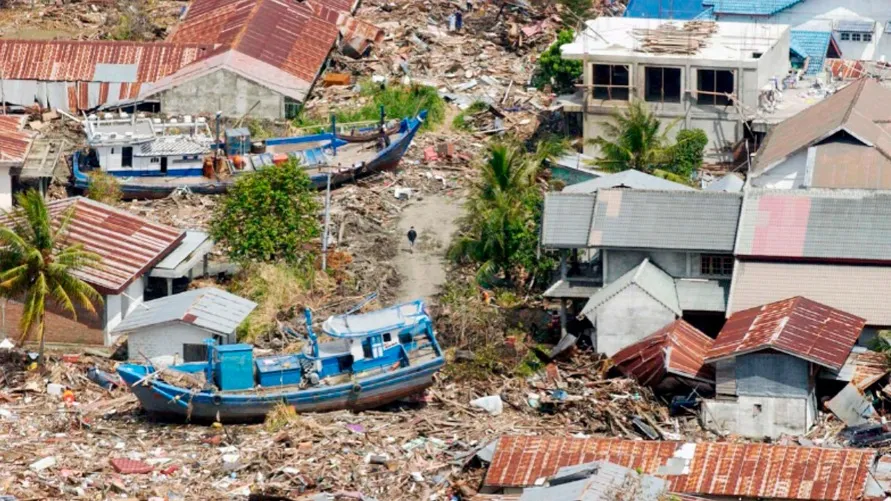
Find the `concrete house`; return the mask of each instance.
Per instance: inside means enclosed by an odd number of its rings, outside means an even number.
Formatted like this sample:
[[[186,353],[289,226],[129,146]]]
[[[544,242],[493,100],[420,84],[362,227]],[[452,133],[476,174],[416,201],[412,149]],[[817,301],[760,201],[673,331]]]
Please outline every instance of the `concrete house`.
[[[78,277],[91,285],[102,295],[103,305],[97,305],[96,314],[79,310],[76,321],[49,303],[45,334],[48,343],[100,345],[109,345],[114,341],[112,330],[143,303],[151,274],[155,266],[168,256],[175,253],[179,260],[200,262],[207,247],[196,246],[197,252],[178,252],[183,244],[187,232],[155,223],[116,208],[82,197],[74,197],[47,203],[51,214],[55,219],[73,209],[66,240],[68,244],[81,244],[85,250],[98,254],[102,260],[97,266],[84,267],[75,272]],[[18,335],[18,324],[21,317],[21,304],[14,301],[8,301],[3,304],[5,325],[0,327],[7,334]]]
[[[607,311],[632,298],[639,289],[650,292],[640,298],[651,297],[656,283],[668,294],[660,294],[662,307],[652,309],[652,319],[635,312],[635,322],[643,322],[632,329],[635,333],[631,339],[621,335],[624,345],[613,344],[609,351],[614,352],[653,332],[681,316],[706,332],[718,333],[725,317],[727,293],[734,266],[733,250],[742,196],[737,193],[690,191],[637,190],[621,189],[599,189],[596,194],[548,193],[545,200],[541,243],[544,248],[560,250],[562,256],[560,277],[545,293],[545,297],[561,300],[568,314],[578,315],[584,309],[586,318],[592,322],[607,321],[594,329],[609,325],[609,318],[619,318],[628,311]],[[617,285],[605,293],[599,292],[616,282],[636,285],[629,289]],[[620,299],[605,301],[621,290]],[[601,301],[590,302],[597,293]]]
[[[763,93],[779,85],[789,72],[789,26],[748,23],[703,22],[694,26],[687,23],[654,19],[601,17],[586,23],[585,31],[577,34],[573,42],[562,47],[562,57],[584,62],[585,98],[580,106],[565,111],[583,112],[584,139],[595,138],[603,134],[611,114],[624,108],[633,99],[644,100],[663,122],[680,121],[679,129],[703,128],[709,139],[705,154],[717,158],[726,158],[731,147],[744,137],[745,122],[753,118],[752,110],[758,110]],[[585,144],[585,154],[596,155],[596,146]]]
[[[629,169],[621,172],[603,175],[603,176],[567,186],[561,191],[565,193],[595,193],[598,189],[622,188],[676,191],[694,191],[693,187],[674,182],[633,169]]]
[[[795,190],[770,190],[750,188],[746,190],[739,222],[735,251],[736,259],[727,310],[729,314],[794,296],[802,296],[867,319],[860,344],[867,344],[879,330],[891,326],[891,296],[887,292],[891,277],[891,193],[886,191],[819,189]]]
[[[816,375],[821,368],[838,371],[844,366],[865,324],[864,319],[802,297],[795,297],[732,314],[706,356],[705,362],[715,365],[716,383],[716,399],[703,401],[702,417],[707,426],[752,438],[770,437],[776,438],[783,434],[802,435],[814,425],[817,414]]]
[[[128,358],[132,360],[149,360],[163,356],[173,356],[176,360],[186,362],[203,361],[207,359],[205,340],[212,337],[219,345],[236,343],[236,329],[256,307],[256,303],[219,289],[211,288],[201,288],[145,302],[113,330],[114,335],[127,335]]]
[[[755,156],[748,182],[750,186],[779,189],[822,188],[891,189],[891,136],[887,125],[891,120],[891,90],[870,79],[861,79],[840,90],[822,101],[775,126],[765,139]]]

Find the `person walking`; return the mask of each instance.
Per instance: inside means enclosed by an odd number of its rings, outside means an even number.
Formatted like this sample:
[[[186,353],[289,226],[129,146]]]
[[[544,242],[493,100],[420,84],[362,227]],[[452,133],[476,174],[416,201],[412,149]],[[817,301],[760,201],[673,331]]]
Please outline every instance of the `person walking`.
[[[408,232],[407,235],[408,241],[409,239],[410,250],[413,254],[413,249],[415,241],[417,237],[417,233],[415,230],[413,226],[412,226]]]

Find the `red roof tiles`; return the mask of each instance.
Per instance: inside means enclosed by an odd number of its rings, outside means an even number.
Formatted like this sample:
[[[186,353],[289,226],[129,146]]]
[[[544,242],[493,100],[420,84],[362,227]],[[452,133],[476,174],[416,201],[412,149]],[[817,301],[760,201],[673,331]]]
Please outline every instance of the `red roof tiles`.
[[[624,374],[635,379],[643,385],[656,385],[668,374],[694,379],[710,383],[714,383],[714,367],[704,365],[704,357],[713,344],[713,340],[682,319],[678,319],[644,339],[623,349],[611,357],[617,368]]]
[[[665,478],[669,483],[672,492],[694,495],[794,500],[826,500],[841,501],[870,499],[866,496],[866,480],[876,452],[870,449],[828,449],[760,444],[649,442],[609,439],[512,436],[505,436],[500,439],[484,482],[487,487],[529,487],[538,479],[552,476],[559,468],[592,461],[603,460]],[[687,462],[684,468],[669,467],[684,474],[667,474],[659,469],[673,459]]]
[[[738,312],[729,317],[706,357],[706,362],[710,363],[718,360],[766,349],[772,349],[790,354],[820,365],[837,370],[844,365],[865,324],[864,319],[799,296]]]
[[[17,163],[23,162],[31,146],[34,136],[32,133],[22,130],[27,117],[24,115],[0,115],[0,163],[8,162]]]
[[[70,244],[82,244],[84,249],[100,255],[102,260],[99,266],[79,269],[74,273],[81,279],[91,284],[101,292],[111,294],[121,293],[131,283],[170,252],[184,238],[184,231],[154,223],[116,208],[82,197],[75,197],[50,202],[48,206],[51,216],[58,218],[73,205],[74,211],[66,235],[66,241]]]
[[[205,56],[211,47],[206,45],[186,44],[119,42],[113,41],[42,41],[0,40],[0,69],[5,79],[19,80],[68,81],[96,81],[96,64],[136,65],[136,82],[152,82],[172,73],[184,66]],[[130,82],[128,78],[119,81]]]

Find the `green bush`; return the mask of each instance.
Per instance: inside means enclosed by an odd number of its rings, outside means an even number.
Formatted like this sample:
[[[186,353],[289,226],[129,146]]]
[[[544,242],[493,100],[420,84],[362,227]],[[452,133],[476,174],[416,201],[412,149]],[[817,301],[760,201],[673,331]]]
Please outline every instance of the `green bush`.
[[[550,83],[555,93],[570,93],[575,91],[574,85],[582,75],[582,61],[566,60],[561,57],[560,46],[573,42],[574,34],[572,30],[562,30],[558,35],[556,42],[549,47],[540,57],[538,61],[538,68],[533,80],[534,85],[540,89]]]
[[[687,179],[702,166],[704,150],[708,142],[708,138],[705,132],[701,129],[686,129],[678,132],[676,139],[676,143],[672,146],[671,151],[672,162],[666,170],[668,170]]]
[[[458,115],[455,116],[452,122],[452,127],[455,129],[465,131],[470,131],[471,127],[467,122],[467,117],[486,110],[489,108],[489,104],[482,101],[476,101],[465,110],[461,111]]]
[[[97,170],[91,173],[86,193],[87,198],[99,202],[109,204],[113,204],[121,200],[122,196],[122,192],[118,180],[112,175]]]
[[[290,264],[301,264],[314,257],[314,251],[307,249],[307,244],[320,235],[318,215],[321,206],[317,200],[310,179],[294,159],[280,166],[268,168],[256,173],[242,176],[222,199],[211,222],[211,233],[215,240],[227,248],[230,256],[237,261],[250,261],[265,262],[284,261]]]

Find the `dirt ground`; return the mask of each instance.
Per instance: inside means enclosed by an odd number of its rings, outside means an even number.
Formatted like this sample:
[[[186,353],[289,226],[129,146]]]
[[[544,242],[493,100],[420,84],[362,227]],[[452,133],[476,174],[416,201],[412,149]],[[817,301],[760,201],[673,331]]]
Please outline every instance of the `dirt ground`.
[[[458,230],[457,220],[462,214],[463,197],[454,195],[437,195],[424,197],[405,207],[398,225],[399,232],[402,236],[399,242],[399,252],[395,260],[396,268],[403,278],[397,298],[399,302],[408,301],[418,298],[429,299],[439,292],[439,288],[446,280],[446,268],[445,255],[453,234]],[[410,249],[406,234],[413,225],[418,235],[414,250]]]

